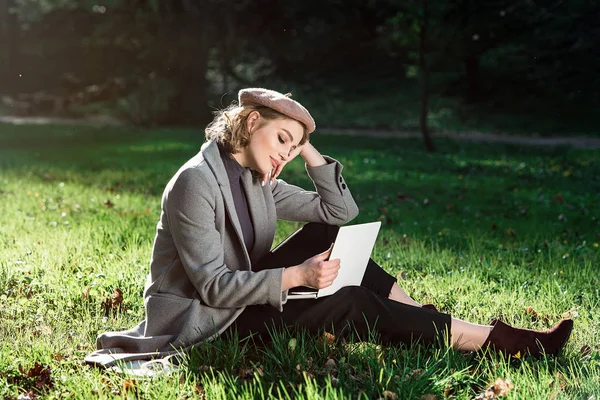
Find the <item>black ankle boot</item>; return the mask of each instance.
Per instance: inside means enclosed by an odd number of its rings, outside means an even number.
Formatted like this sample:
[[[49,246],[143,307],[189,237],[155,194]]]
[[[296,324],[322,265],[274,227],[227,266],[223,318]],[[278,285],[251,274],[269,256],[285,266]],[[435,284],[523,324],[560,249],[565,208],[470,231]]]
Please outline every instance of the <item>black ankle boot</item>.
[[[529,354],[537,358],[541,357],[543,354],[550,355],[557,355],[568,339],[571,333],[573,326],[573,320],[569,319],[564,319],[553,328],[545,331],[537,331],[515,328],[497,320],[492,322],[493,328],[485,342],[482,349],[489,347],[504,354],[515,355],[520,352],[522,355]]]

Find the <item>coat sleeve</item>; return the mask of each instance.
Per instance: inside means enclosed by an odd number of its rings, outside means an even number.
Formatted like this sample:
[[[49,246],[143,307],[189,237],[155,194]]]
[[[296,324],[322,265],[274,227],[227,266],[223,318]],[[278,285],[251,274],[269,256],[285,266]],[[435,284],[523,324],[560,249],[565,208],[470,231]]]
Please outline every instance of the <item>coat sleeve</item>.
[[[174,243],[185,271],[199,294],[201,301],[209,306],[217,308],[236,308],[256,304],[269,304],[282,311],[282,280],[283,268],[255,272],[244,270],[232,271],[224,262],[224,247],[222,237],[216,226],[215,201],[214,185],[208,184],[200,171],[191,168],[183,171],[173,183],[171,190],[166,194],[164,206]]]
[[[278,218],[286,220],[308,222],[317,222],[335,225],[341,225],[347,223],[358,215],[358,208],[342,175],[343,166],[336,160],[324,155],[327,164],[317,167],[306,166],[307,173],[313,182],[316,191],[308,191],[293,185],[289,184],[282,180],[277,180],[273,186],[272,191]]]

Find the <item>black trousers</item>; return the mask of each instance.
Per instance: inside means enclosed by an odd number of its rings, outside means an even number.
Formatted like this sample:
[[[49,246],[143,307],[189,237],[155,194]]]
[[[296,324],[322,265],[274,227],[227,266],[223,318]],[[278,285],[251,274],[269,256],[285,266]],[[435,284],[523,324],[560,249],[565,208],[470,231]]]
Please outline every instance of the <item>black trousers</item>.
[[[371,339],[375,336],[380,343],[388,344],[411,343],[417,341],[424,343],[442,343],[447,337],[451,320],[449,315],[393,301],[387,298],[396,279],[370,259],[361,286],[344,287],[333,295],[317,299],[289,300],[283,307],[282,312],[268,305],[249,305],[228,329],[226,335],[236,331],[239,337],[243,338],[252,335],[264,341],[269,341],[269,330],[285,327],[292,328],[301,328],[317,335],[327,331],[338,337],[353,338],[360,341]],[[284,267],[300,264],[309,258],[328,249],[335,238],[340,227],[314,223],[310,223],[304,226],[282,245],[262,258],[252,269],[257,270]]]

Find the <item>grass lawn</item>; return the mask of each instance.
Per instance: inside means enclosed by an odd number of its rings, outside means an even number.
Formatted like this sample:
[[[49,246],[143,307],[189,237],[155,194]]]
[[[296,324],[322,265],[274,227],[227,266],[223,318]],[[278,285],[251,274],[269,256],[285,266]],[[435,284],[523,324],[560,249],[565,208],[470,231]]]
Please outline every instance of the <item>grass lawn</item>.
[[[0,398],[196,398],[381,398],[390,399],[485,398],[487,387],[511,380],[509,399],[600,398],[600,151],[526,148],[438,140],[439,152],[429,156],[420,141],[314,135],[314,146],[344,163],[345,177],[362,211],[355,222],[384,221],[373,257],[398,278],[401,285],[418,301],[435,304],[443,311],[476,323],[489,323],[494,316],[522,327],[545,330],[567,315],[575,320],[575,331],[560,357],[537,360],[522,356],[508,359],[420,346],[383,347],[364,343],[339,343],[294,332],[277,333],[271,346],[260,348],[246,342],[222,341],[200,345],[190,358],[189,365],[168,376],[151,379],[133,379],[82,365],[83,357],[94,349],[96,335],[104,331],[131,328],[143,318],[142,296],[163,187],[178,167],[199,149],[203,135],[198,131],[79,127],[0,125],[0,284]],[[310,183],[298,159],[284,171],[282,178],[308,188]],[[276,240],[280,240],[299,226],[293,223],[280,223]],[[122,294],[122,304],[113,310],[111,299],[117,288]]]

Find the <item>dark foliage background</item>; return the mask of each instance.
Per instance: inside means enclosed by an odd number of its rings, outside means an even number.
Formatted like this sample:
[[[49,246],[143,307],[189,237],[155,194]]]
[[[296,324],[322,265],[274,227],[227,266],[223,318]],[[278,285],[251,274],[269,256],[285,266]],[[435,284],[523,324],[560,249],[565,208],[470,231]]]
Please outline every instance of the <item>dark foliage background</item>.
[[[518,0],[447,1],[407,0],[307,0],[300,2],[277,0],[103,0],[0,0],[0,91],[3,96],[3,112],[8,114],[78,116],[105,112],[140,125],[204,124],[210,116],[209,109],[231,103],[238,88],[254,84],[291,92],[315,110],[322,126],[411,129],[460,129],[522,129],[531,132],[597,132],[593,112],[600,105],[599,6],[597,1]],[[429,115],[419,122],[419,114]]]

